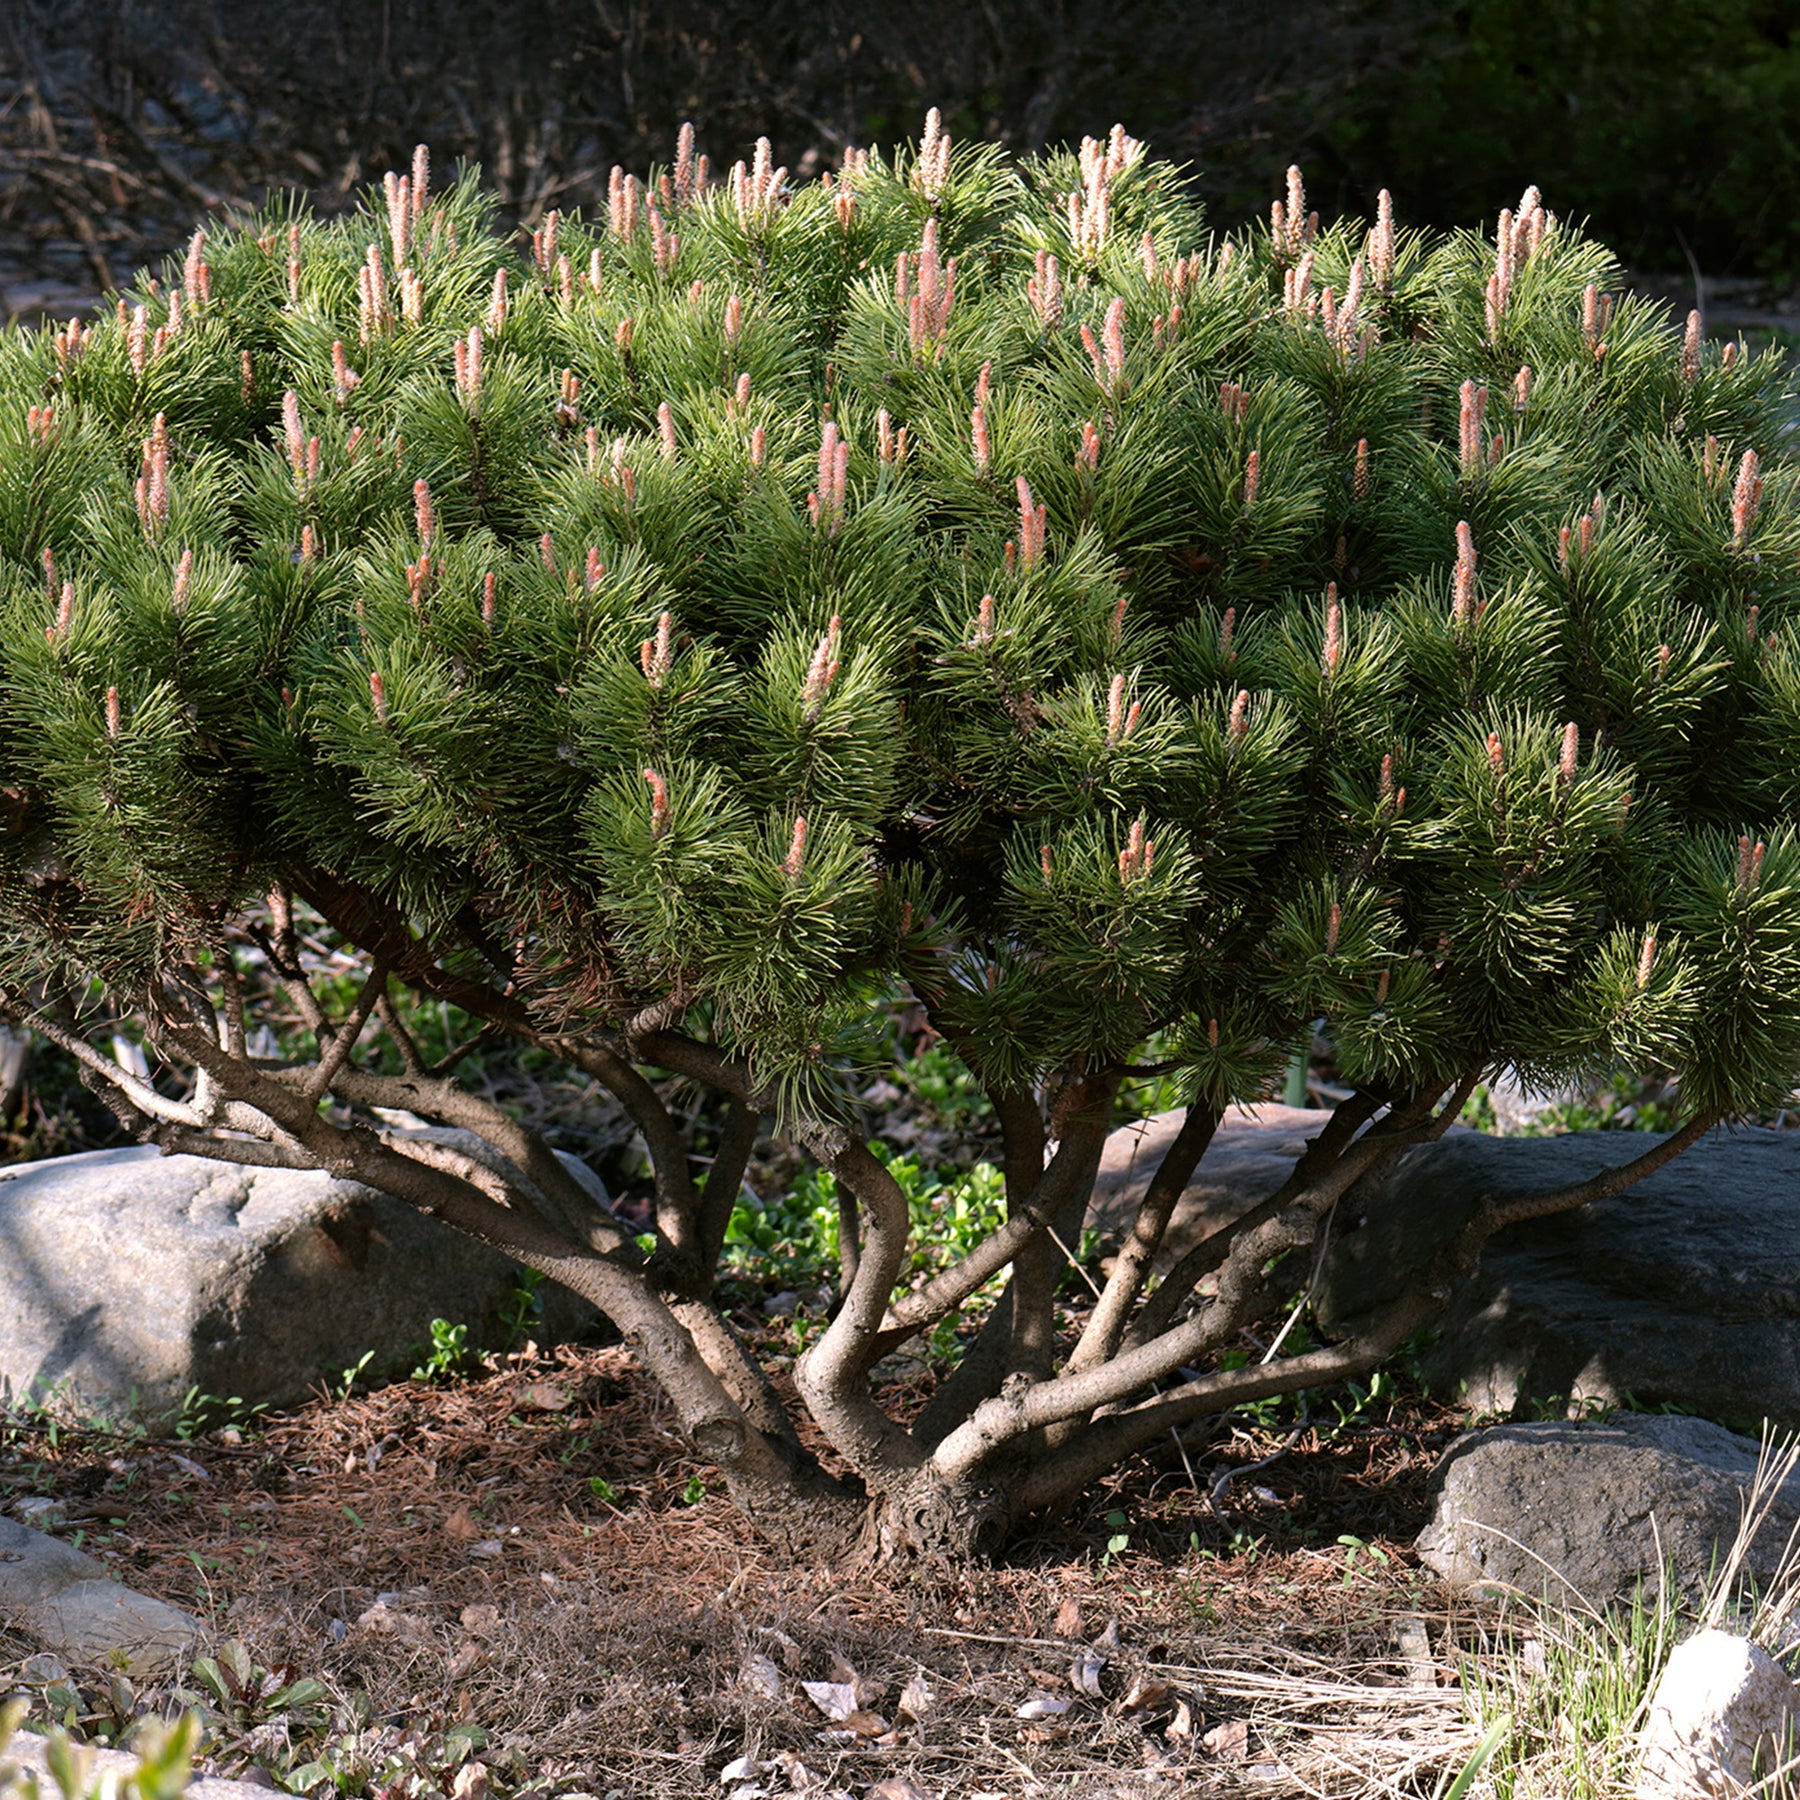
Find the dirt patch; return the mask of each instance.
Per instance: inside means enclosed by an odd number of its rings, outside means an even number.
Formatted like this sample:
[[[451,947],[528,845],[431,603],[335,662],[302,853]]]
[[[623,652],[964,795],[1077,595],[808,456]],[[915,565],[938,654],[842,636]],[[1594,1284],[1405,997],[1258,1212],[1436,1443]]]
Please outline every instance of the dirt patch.
[[[167,1439],[100,1435],[37,1418],[14,1421],[0,1451],[0,1502],[46,1495],[66,1509],[57,1533],[109,1561],[132,1586],[194,1610],[285,1680],[315,1676],[365,1738],[438,1744],[460,1724],[482,1728],[481,1758],[496,1791],[584,1791],[630,1797],[820,1790],[905,1800],[904,1782],[930,1798],[988,1793],[1370,1792],[1353,1748],[1369,1717],[1396,1714],[1395,1743],[1420,1742],[1422,1787],[1468,1737],[1449,1687],[1410,1687],[1393,1635],[1397,1615],[1420,1615],[1440,1642],[1456,1636],[1455,1606],[1411,1561],[1431,1462],[1457,1421],[1426,1406],[1324,1429],[1252,1425],[1123,1469],[1000,1565],[956,1574],[779,1567],[685,1453],[667,1408],[620,1347],[522,1352],[456,1384],[401,1383],[244,1426]],[[207,1760],[214,1774],[288,1765],[304,1747],[250,1725]],[[0,1640],[0,1684],[44,1696],[43,1668],[19,1640]],[[169,1695],[145,1690],[131,1704],[153,1709]]]

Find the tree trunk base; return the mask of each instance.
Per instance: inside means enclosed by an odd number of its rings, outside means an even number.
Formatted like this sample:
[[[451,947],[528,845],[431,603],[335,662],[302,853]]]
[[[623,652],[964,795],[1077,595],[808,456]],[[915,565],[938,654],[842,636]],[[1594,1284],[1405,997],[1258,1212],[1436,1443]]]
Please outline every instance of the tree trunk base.
[[[1001,1486],[988,1482],[950,1482],[928,1469],[919,1471],[872,1501],[868,1508],[858,1549],[859,1559],[876,1564],[918,1559],[947,1568],[990,1559],[1000,1548],[1013,1521],[1014,1508]]]

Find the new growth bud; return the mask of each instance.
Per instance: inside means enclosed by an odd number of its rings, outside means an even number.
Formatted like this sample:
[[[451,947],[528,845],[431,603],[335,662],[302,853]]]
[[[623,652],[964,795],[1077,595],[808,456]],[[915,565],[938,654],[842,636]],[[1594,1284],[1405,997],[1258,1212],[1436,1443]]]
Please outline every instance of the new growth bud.
[[[1040,323],[1047,331],[1054,331],[1061,325],[1063,314],[1063,291],[1058,259],[1040,249],[1035,256],[1035,274],[1027,280],[1027,300]]]
[[[672,668],[672,614],[666,610],[660,614],[654,638],[643,640],[640,646],[640,663],[646,680],[653,689],[661,690]]]
[[[896,294],[907,310],[910,347],[917,356],[943,341],[954,305],[956,259],[942,260],[939,253],[937,219],[927,218],[916,260],[916,290],[910,282],[908,265],[903,255],[896,267]]]
[[[1127,886],[1141,878],[1148,877],[1153,871],[1154,841],[1146,837],[1144,821],[1140,818],[1130,826],[1126,848],[1118,854],[1118,869],[1121,886]]]
[[[782,865],[784,873],[790,881],[797,881],[802,871],[808,829],[806,819],[800,815],[795,821],[788,853]]]
[[[1486,456],[1485,423],[1488,394],[1485,386],[1479,386],[1472,380],[1464,380],[1460,392],[1459,423],[1461,476],[1466,482],[1478,478],[1490,464]]]
[[[991,438],[985,411],[982,405],[976,404],[971,411],[971,439],[973,459],[977,472],[985,474],[991,468],[992,456]]]
[[[1732,506],[1733,544],[1740,549],[1746,547],[1756,521],[1762,498],[1764,483],[1760,471],[1760,460],[1755,450],[1746,450],[1741,460],[1733,491]]]
[[[669,829],[671,811],[667,786],[662,776],[655,769],[646,767],[642,771],[642,778],[650,788],[652,800],[651,811],[651,834],[653,839],[661,839]]]
[[[154,539],[167,522],[169,511],[170,444],[165,414],[157,413],[151,436],[143,441],[141,471],[136,483],[135,496],[140,522],[147,538]],[[299,473],[304,477],[305,461],[303,452]]]
[[[1688,314],[1679,365],[1681,382],[1687,386],[1692,386],[1698,379],[1701,367],[1703,319],[1699,310],[1693,310]]]
[[[1114,748],[1131,737],[1135,731],[1141,712],[1141,703],[1133,701],[1128,709],[1124,702],[1125,686],[1125,675],[1118,674],[1113,677],[1109,690],[1107,727],[1105,740],[1107,748]]]
[[[828,536],[836,536],[846,517],[849,446],[841,437],[836,421],[828,419],[823,428],[817,467],[817,486],[807,495],[808,513],[813,524],[825,531]]]
[[[472,402],[479,397],[482,380],[482,335],[480,325],[470,326],[466,338],[456,340],[453,348],[454,376],[458,394],[466,402]]]
[[[1481,609],[1477,604],[1475,595],[1477,562],[1471,525],[1466,521],[1460,521],[1456,529],[1457,558],[1454,576],[1452,618],[1453,627],[1460,636],[1480,616]]]
[[[1392,197],[1387,189],[1379,191],[1376,222],[1369,235],[1366,251],[1370,275],[1379,291],[1385,294],[1391,290],[1395,260],[1395,230]]]
[[[1020,524],[1017,542],[1019,564],[1026,572],[1033,569],[1044,559],[1047,538],[1047,505],[1036,505],[1026,478],[1022,475],[1016,479]]]
[[[933,107],[927,112],[913,175],[913,184],[929,199],[935,200],[941,196],[950,174],[951,139],[943,127],[939,109]]]
[[[1753,842],[1746,836],[1739,839],[1736,889],[1741,897],[1747,897],[1755,892],[1759,886],[1766,848],[1762,841]]]
[[[840,664],[838,655],[841,617],[833,615],[826,632],[817,645],[803,685],[801,698],[804,717],[809,724],[817,720],[828,693],[839,672]]]

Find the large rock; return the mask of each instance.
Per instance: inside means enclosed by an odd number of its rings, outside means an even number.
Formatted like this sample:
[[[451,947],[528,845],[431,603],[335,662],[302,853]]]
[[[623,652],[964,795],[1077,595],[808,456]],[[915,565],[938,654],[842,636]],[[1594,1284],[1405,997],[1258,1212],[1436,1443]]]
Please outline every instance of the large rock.
[[[1697,1594],[1736,1537],[1746,1495],[1756,1477],[1760,1446],[1708,1421],[1686,1417],[1620,1414],[1603,1421],[1557,1421],[1498,1425],[1468,1434],[1451,1446],[1437,1472],[1433,1514],[1417,1543],[1422,1562],[1454,1585],[1510,1589],[1567,1601],[1570,1591],[1596,1607],[1627,1595],[1640,1580],[1655,1589],[1667,1562],[1685,1594]],[[1777,1490],[1746,1559],[1745,1571],[1766,1589],[1780,1564],[1791,1531],[1800,1519],[1800,1475]]]
[[[198,1619],[157,1599],[137,1593],[118,1582],[104,1564],[57,1539],[0,1516],[0,1622],[24,1631],[50,1650],[79,1662],[119,1661],[139,1674],[160,1668],[192,1651],[204,1633]]]
[[[1172,1214],[1158,1266],[1166,1267],[1195,1242],[1217,1231],[1281,1186],[1309,1141],[1331,1119],[1331,1112],[1271,1104],[1230,1108]],[[1140,1120],[1111,1132],[1103,1153],[1085,1223],[1115,1241],[1128,1231],[1143,1192],[1180,1130],[1185,1114],[1178,1109]]]
[[[472,1341],[494,1343],[521,1270],[509,1258],[365,1187],[318,1172],[256,1169],[131,1147],[0,1169],[0,1382],[20,1397],[62,1390],[89,1409],[150,1420],[168,1416],[192,1392],[249,1403],[291,1404],[374,1350],[373,1370],[388,1371],[429,1338],[433,1319],[469,1324]],[[593,1314],[565,1290],[546,1284],[544,1336],[568,1335]]]
[[[1423,1373],[1433,1389],[1480,1412],[1509,1412],[1519,1401],[1666,1404],[1754,1427],[1763,1419],[1800,1428],[1800,1132],[1746,1129],[1714,1134],[1616,1198],[1509,1229],[1489,1241],[1477,1277],[1454,1295],[1437,1344],[1424,1357]],[[1486,1200],[1546,1192],[1630,1159],[1658,1140],[1646,1133],[1592,1132],[1543,1139],[1495,1139],[1467,1132],[1409,1152],[1384,1182],[1347,1202],[1357,1229],[1338,1232],[1315,1297],[1327,1329],[1346,1330],[1384,1300]]]

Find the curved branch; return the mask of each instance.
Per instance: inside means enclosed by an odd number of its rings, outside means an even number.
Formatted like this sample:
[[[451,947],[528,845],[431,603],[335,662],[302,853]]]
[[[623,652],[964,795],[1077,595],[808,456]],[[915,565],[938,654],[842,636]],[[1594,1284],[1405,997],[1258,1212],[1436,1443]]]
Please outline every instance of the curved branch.
[[[1077,1192],[1090,1145],[1074,1132],[1064,1139],[1034,1188],[1014,1206],[1007,1221],[960,1259],[889,1307],[881,1323],[882,1341],[879,1354],[885,1354],[956,1309],[1013,1260],[1024,1246],[1044,1234],[1068,1207]]]
[[[796,1381],[810,1412],[835,1447],[874,1489],[881,1489],[895,1472],[918,1468],[925,1458],[907,1432],[884,1413],[867,1391],[866,1375],[881,1353],[879,1328],[888,1300],[907,1256],[909,1219],[906,1198],[895,1179],[863,1143],[844,1128],[807,1123],[797,1126],[795,1135],[822,1166],[854,1194],[867,1226],[859,1269],[835,1317],[795,1366]]]
[[[1307,1145],[1284,1183],[1272,1194],[1232,1222],[1198,1242],[1178,1260],[1146,1302],[1121,1341],[1134,1346],[1149,1342],[1166,1329],[1197,1283],[1225,1260],[1238,1237],[1289,1206],[1309,1197],[1329,1172],[1335,1188],[1330,1199],[1342,1193],[1374,1162],[1379,1151],[1369,1148],[1348,1164],[1343,1159],[1353,1143],[1364,1146],[1376,1135],[1372,1130],[1358,1142],[1356,1133],[1383,1105],[1381,1097],[1361,1091],[1339,1105],[1319,1133]]]
[[[0,990],[0,1006],[64,1050],[84,1069],[122,1095],[139,1114],[148,1119],[204,1131],[208,1122],[202,1109],[162,1096],[154,1087],[97,1050],[43,1007],[34,1005],[9,990]]]
[[[655,1217],[657,1230],[675,1258],[685,1265],[701,1262],[697,1200],[689,1167],[688,1146],[653,1086],[633,1066],[604,1045],[562,1040],[554,1046],[559,1053],[602,1084],[620,1103],[643,1136],[650,1158],[655,1189]]]
[[[1224,1117],[1220,1107],[1197,1104],[1190,1106],[1177,1135],[1145,1189],[1128,1238],[1115,1259],[1113,1271],[1066,1366],[1073,1373],[1107,1360],[1115,1353],[1176,1206]]]
[[[700,1259],[709,1274],[716,1270],[729,1229],[730,1221],[762,1124],[762,1115],[745,1101],[734,1095],[700,1202],[699,1217]]]
[[[1490,1209],[1495,1230],[1616,1196],[1675,1158],[1726,1120],[1725,1108],[1712,1108],[1697,1115],[1684,1126],[1628,1163],[1606,1167],[1584,1181],[1540,1195],[1521,1197],[1504,1206]]]

